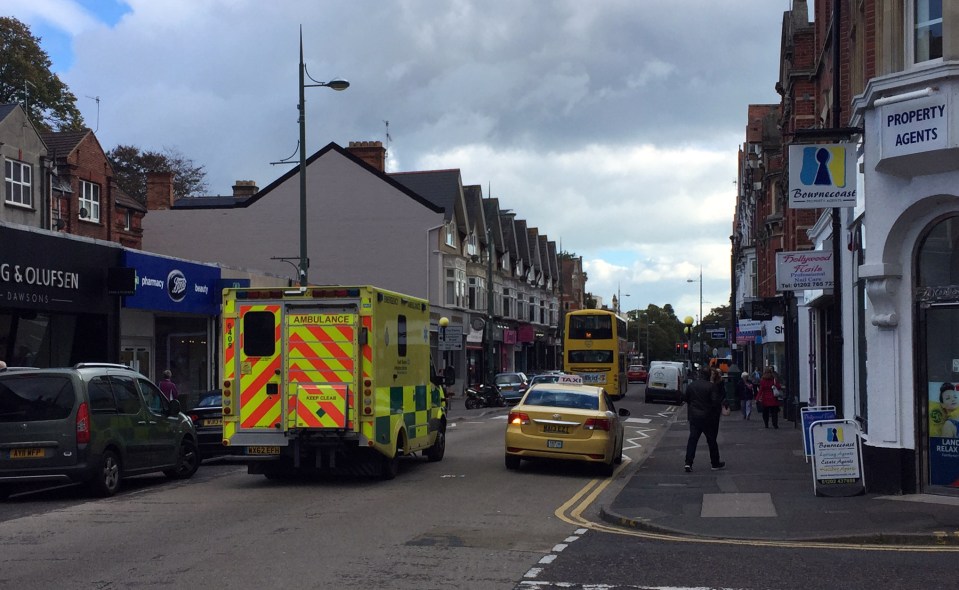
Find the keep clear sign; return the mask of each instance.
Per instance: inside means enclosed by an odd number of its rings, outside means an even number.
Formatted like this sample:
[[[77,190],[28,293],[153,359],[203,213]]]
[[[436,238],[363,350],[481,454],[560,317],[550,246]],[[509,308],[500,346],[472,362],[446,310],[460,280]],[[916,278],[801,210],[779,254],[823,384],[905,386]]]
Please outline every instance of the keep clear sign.
[[[853,420],[836,419],[815,421],[809,426],[813,445],[813,471],[814,491],[817,496],[837,497],[859,495],[865,492],[864,478],[862,472],[862,462],[859,425]]]

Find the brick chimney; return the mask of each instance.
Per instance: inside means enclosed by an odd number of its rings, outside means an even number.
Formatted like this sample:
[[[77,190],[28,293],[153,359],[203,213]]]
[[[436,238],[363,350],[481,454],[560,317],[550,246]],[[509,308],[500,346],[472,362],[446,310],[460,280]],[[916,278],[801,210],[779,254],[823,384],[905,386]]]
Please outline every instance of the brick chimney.
[[[362,141],[354,142],[349,142],[348,151],[374,168],[381,172],[385,172],[386,151],[381,141]]]
[[[233,196],[236,198],[242,198],[251,196],[257,193],[259,189],[254,180],[237,180],[233,187]]]
[[[148,210],[168,210],[172,208],[174,200],[173,185],[173,172],[147,172],[147,192],[146,205]]]

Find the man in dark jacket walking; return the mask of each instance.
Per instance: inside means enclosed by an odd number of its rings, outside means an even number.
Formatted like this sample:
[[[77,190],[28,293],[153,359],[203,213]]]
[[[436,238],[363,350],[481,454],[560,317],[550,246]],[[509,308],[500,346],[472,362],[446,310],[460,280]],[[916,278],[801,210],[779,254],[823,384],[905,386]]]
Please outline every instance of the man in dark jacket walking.
[[[700,436],[705,435],[709,451],[712,469],[716,470],[725,468],[725,462],[721,461],[717,440],[723,397],[721,378],[719,371],[703,367],[700,371],[698,378],[687,385],[685,394],[690,434],[688,439],[685,462],[685,472],[691,472]],[[718,374],[718,384],[712,375],[713,370]]]

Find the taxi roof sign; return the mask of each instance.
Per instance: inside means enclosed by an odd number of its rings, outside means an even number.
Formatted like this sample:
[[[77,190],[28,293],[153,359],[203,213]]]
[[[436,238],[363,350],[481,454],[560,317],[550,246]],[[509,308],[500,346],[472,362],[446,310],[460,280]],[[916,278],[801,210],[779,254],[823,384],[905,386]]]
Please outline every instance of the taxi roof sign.
[[[559,383],[578,384],[582,384],[583,380],[581,376],[577,375],[561,375],[557,382]]]

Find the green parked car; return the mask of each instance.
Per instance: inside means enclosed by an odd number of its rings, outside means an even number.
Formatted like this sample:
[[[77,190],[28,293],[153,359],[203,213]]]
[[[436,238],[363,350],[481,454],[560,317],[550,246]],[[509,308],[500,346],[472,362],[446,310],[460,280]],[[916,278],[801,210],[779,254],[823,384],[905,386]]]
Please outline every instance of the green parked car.
[[[197,471],[200,461],[197,451],[197,435],[191,419],[183,414],[177,400],[169,401],[148,378],[124,365],[103,363],[80,363],[71,368],[11,368],[0,370],[0,500],[25,484],[47,485],[72,482],[82,484],[97,496],[110,496],[118,492],[123,477],[160,471],[174,479],[190,478]]]

